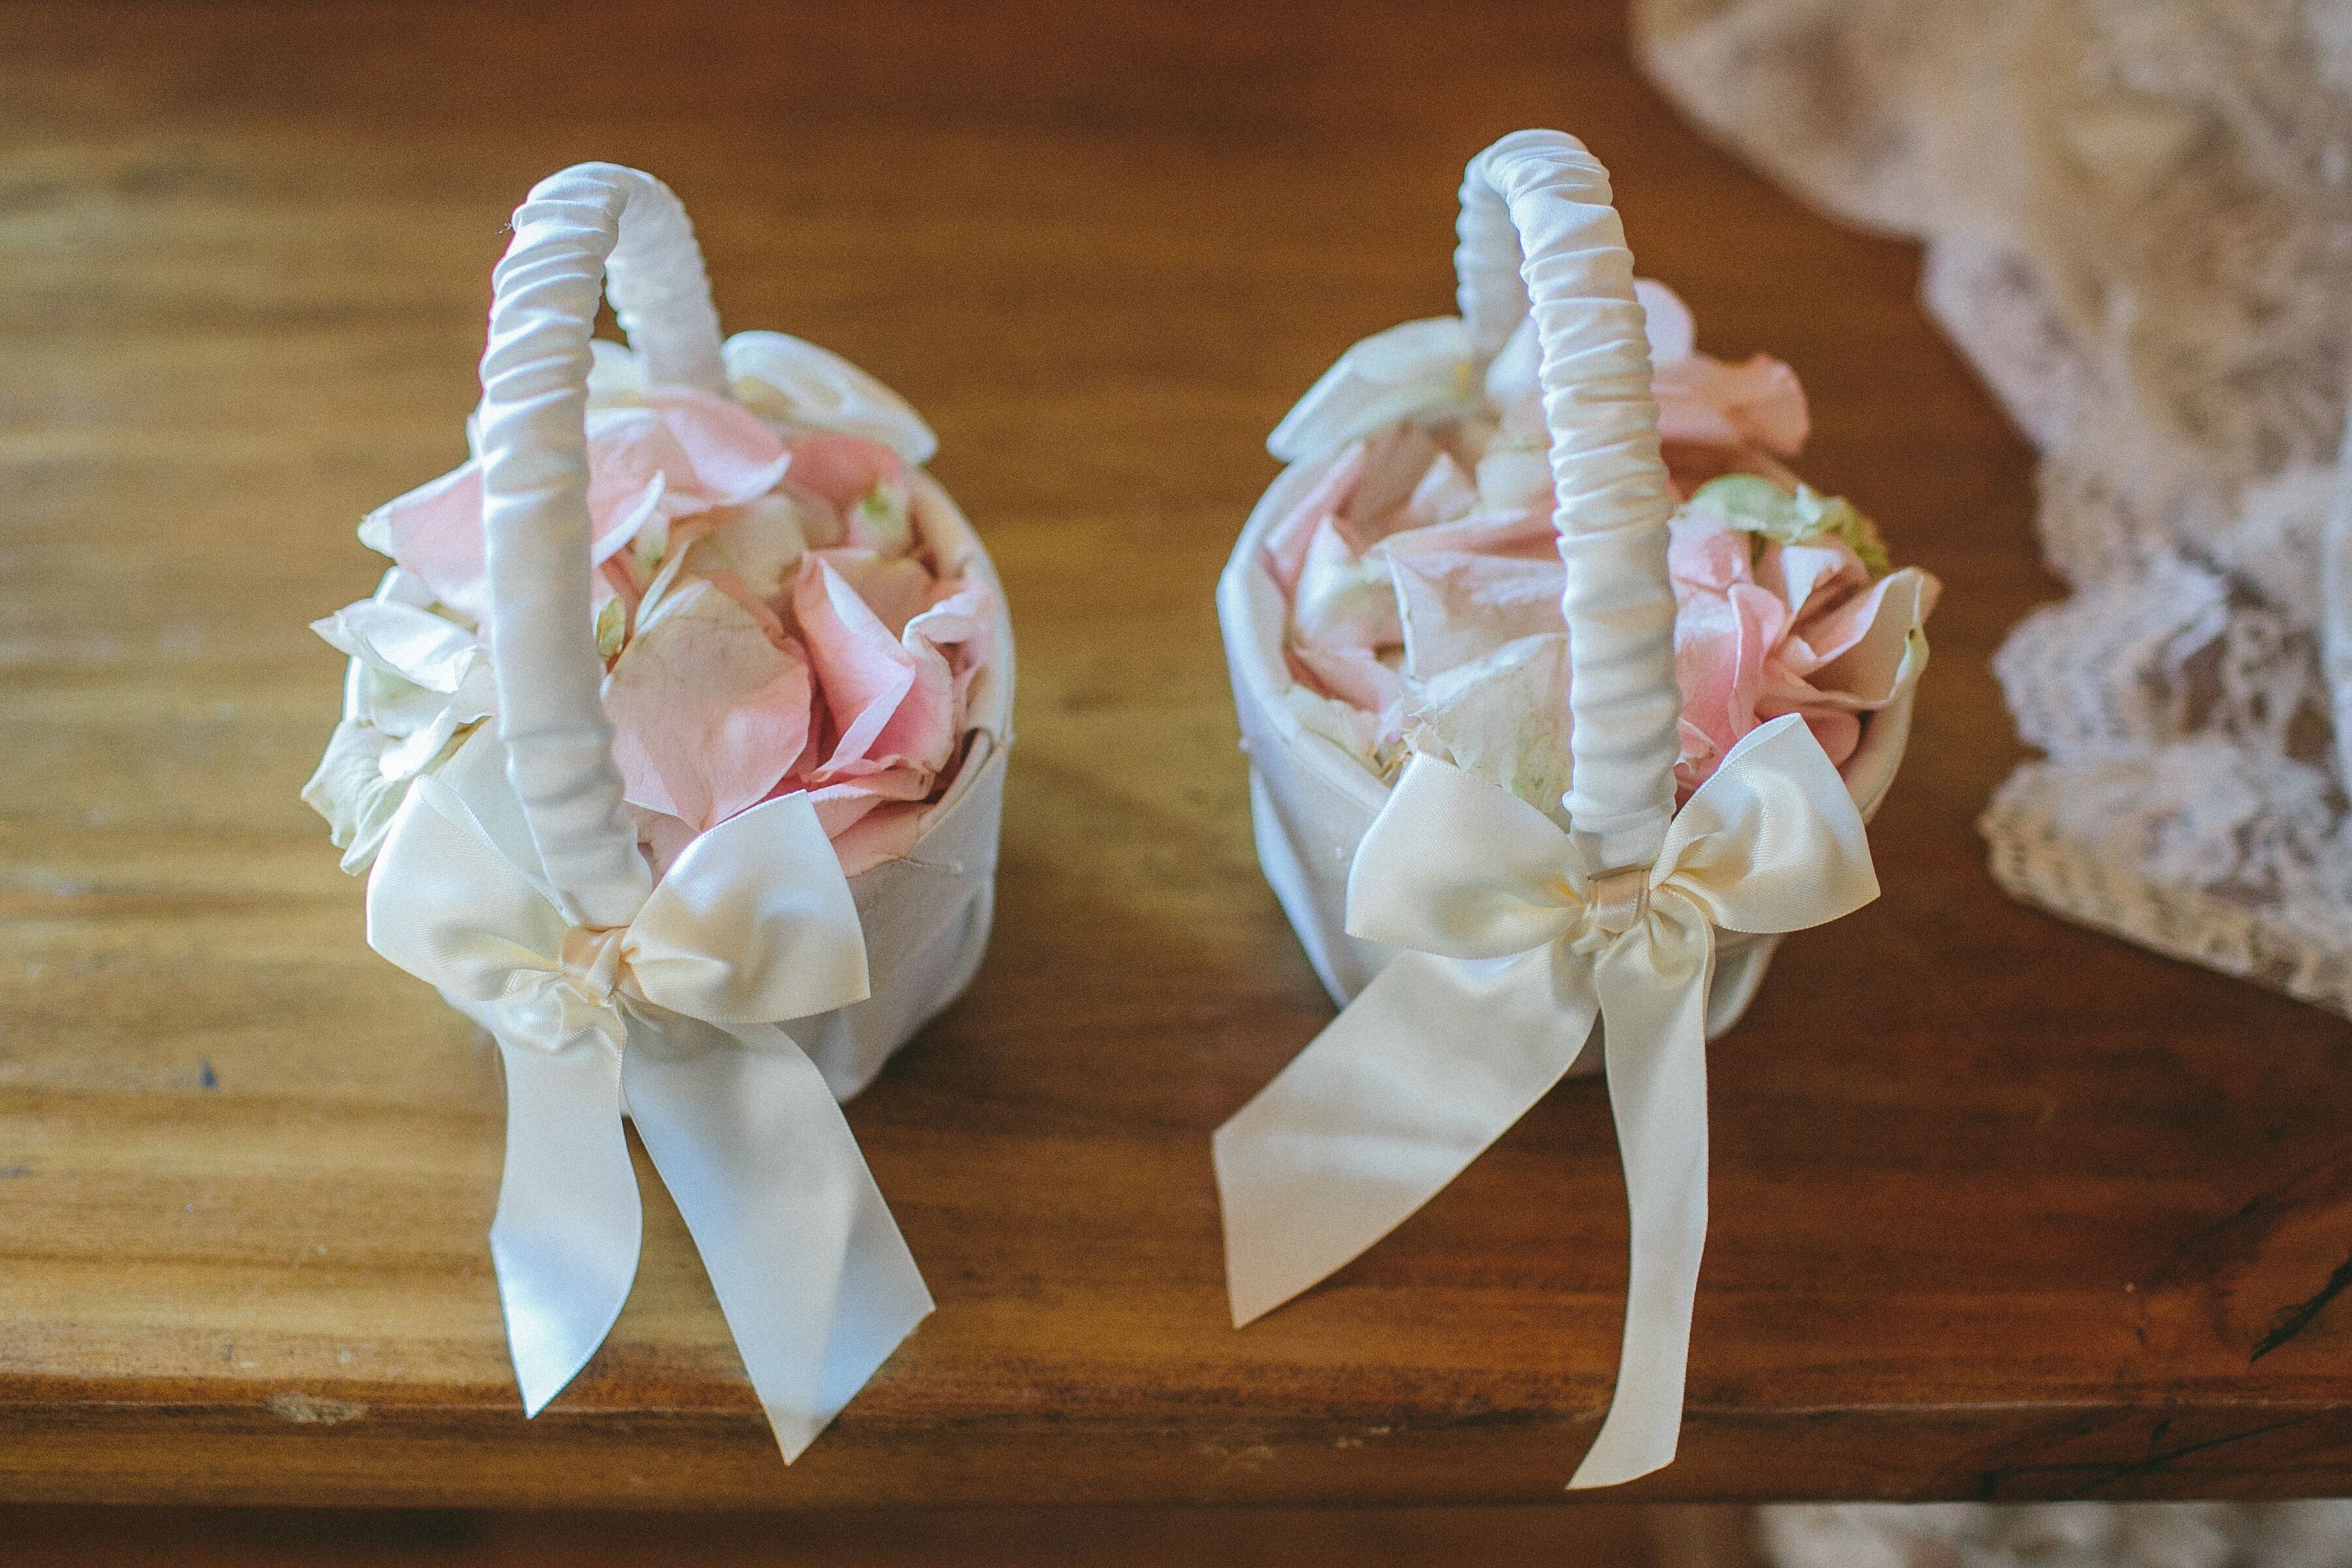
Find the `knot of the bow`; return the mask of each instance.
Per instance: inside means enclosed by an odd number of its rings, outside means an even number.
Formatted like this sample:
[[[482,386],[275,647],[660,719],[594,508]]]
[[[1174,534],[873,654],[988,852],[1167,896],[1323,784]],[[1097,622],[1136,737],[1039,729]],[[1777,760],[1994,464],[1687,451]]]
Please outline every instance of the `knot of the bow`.
[[[1612,937],[1622,935],[1643,920],[1649,912],[1650,868],[1636,866],[1618,869],[1592,879],[1587,901],[1590,921],[1601,932]]]
[[[626,942],[629,927],[595,928],[573,926],[565,932],[559,956],[561,976],[574,988],[593,1002],[609,1003],[623,977],[627,963]]]
[[[591,928],[572,924],[537,871],[537,858],[517,834],[503,843],[485,823],[520,821],[511,798],[475,805],[445,781],[428,775],[411,788],[369,879],[368,941],[388,959],[453,995],[494,1009],[513,1042],[554,1050],[587,1029],[617,1043],[621,1011],[666,1010],[721,1026],[785,1022],[860,1001],[869,991],[862,925],[836,855],[804,794],[775,798],[708,830],[689,844],[625,927]],[[501,773],[485,769],[488,788],[507,789]]]

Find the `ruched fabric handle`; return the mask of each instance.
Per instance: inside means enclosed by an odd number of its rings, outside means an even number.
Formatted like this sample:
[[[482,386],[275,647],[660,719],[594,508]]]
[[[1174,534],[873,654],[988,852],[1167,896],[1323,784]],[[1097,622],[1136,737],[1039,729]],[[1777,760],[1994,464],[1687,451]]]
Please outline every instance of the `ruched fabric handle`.
[[[509,770],[546,875],[568,921],[593,929],[625,927],[645,901],[652,882],[623,805],[623,782],[613,760],[590,610],[592,573],[585,422],[593,324],[605,289],[650,380],[726,394],[719,323],[699,250],[677,197],[656,178],[616,164],[579,164],[541,181],[513,216],[514,238],[495,270],[479,423],[493,668]]]
[[[1456,258],[1459,310],[1482,364],[1502,350],[1526,315],[1533,313],[1556,498],[1556,522],[1567,576],[1562,606],[1569,635],[1571,786],[1565,802],[1574,829],[1599,868],[1650,866],[1674,814],[1680,702],[1673,650],[1675,604],[1666,564],[1667,524],[1675,504],[1660,452],[1643,315],[1635,299],[1632,262],[1603,168],[1575,138],[1554,131],[1523,131],[1503,138],[1470,162],[1462,189]]]

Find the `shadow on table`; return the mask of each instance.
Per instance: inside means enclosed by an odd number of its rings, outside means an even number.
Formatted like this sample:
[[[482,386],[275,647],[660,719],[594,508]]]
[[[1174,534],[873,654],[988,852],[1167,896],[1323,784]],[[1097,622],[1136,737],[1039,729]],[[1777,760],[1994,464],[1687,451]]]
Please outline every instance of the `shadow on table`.
[[[1743,1568],[1742,1510],[1593,1504],[1525,1509],[1297,1510],[1010,1510],[668,1515],[367,1510],[342,1512],[233,1510],[39,1508],[0,1510],[0,1537],[8,1568],[324,1568],[341,1563],[393,1568],[427,1564],[461,1568],[719,1568],[739,1563],[840,1568],[1051,1568],[1085,1563],[1089,1568],[1292,1568],[1559,1563],[1580,1568]]]

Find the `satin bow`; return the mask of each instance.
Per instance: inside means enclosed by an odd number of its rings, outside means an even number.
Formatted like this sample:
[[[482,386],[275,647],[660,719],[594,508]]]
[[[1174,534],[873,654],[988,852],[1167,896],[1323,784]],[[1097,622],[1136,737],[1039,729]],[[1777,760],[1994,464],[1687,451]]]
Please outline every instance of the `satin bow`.
[[[1414,756],[1355,853],[1349,888],[1349,933],[1403,948],[1328,1028],[1214,1135],[1232,1307],[1237,1326],[1279,1305],[1357,1257],[1442,1189],[1564,1076],[1599,1018],[1632,1215],[1628,1303],[1616,1394],[1601,1431],[1569,1484],[1577,1488],[1621,1483],[1671,1462],[1678,1437],[1692,1309],[1707,1215],[1704,1018],[1717,929],[1774,933],[1825,923],[1866,904],[1878,893],[1863,823],[1836,771],[1798,716],[1789,715],[1751,731],[1678,813],[1652,867],[1596,879],[1570,836],[1511,793],[1429,756]]]
[[[865,942],[850,889],[805,794],[770,800],[695,837],[625,927],[596,931],[570,925],[544,876],[500,768],[417,781],[395,819],[368,883],[368,942],[386,958],[434,985],[496,1037],[507,1071],[508,1133],[503,1182],[489,1240],[525,1414],[535,1415],[585,1363],[614,1322],[636,1274],[643,1216],[621,1117],[627,1114],[692,1234],[751,1381],[788,1461],[797,1457],[932,1307],[930,1297],[834,1098],[814,1063],[775,1023],[838,1008],[867,995]]]

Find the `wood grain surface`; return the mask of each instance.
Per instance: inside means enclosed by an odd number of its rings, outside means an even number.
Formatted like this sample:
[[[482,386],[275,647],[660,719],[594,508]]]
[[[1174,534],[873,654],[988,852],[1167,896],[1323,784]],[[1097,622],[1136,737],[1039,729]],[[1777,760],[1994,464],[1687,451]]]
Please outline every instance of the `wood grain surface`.
[[[1915,303],[1916,253],[1815,218],[1695,136],[1637,77],[1614,5],[13,5],[0,11],[0,1495],[19,1500],[526,1504],[1533,1501],[1558,1497],[1609,1396],[1626,1266],[1622,1186],[1601,1087],[1564,1087],[1400,1232],[1320,1289],[1238,1334],[1226,1322],[1207,1135],[1331,1016],[1255,867],[1210,590],[1243,515],[1275,470],[1261,442],[1287,404],[1356,337],[1450,308],[1453,202],[1463,160],[1517,125],[1574,130],[1611,165],[1641,268],[1682,290],[1717,353],[1770,349],[1800,370],[1817,416],[1807,475],[1856,500],[1948,584],[1909,763],[1874,832],[1885,897],[1837,927],[1790,940],[1748,1021],[1713,1051],[1714,1226],[1696,1313],[1683,1458],[1629,1499],[2260,1496],[2352,1490],[2352,1037],[2343,1021],[2053,921],[1995,891],[1971,820],[2018,753],[1986,662],[2004,628],[2058,590],[2035,564],[2030,456]],[[726,321],[820,340],[905,392],[941,435],[936,469],[988,538],[1013,599],[1023,661],[994,950],[977,984],[849,1112],[940,1307],[802,1463],[780,1465],[680,1223],[654,1185],[638,1288],[605,1351],[539,1420],[520,1415],[485,1249],[501,1137],[495,1058],[465,1023],[362,944],[360,897],[297,794],[335,717],[340,663],[304,624],[369,590],[378,566],[351,533],[363,510],[457,462],[504,217],[537,176],[587,156],[642,164],[673,183],[699,225]]]

